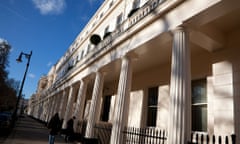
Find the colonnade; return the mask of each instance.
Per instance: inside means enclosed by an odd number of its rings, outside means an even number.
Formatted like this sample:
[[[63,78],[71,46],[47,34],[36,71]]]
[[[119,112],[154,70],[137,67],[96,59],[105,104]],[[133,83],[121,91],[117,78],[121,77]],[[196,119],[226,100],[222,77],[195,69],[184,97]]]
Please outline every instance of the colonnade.
[[[170,114],[168,142],[170,144],[185,144],[190,139],[191,129],[191,89],[190,60],[190,52],[188,44],[188,36],[187,31],[181,27],[176,30],[172,31],[173,35],[172,52],[172,62],[170,88]],[[82,121],[83,117],[84,104],[86,100],[86,93],[88,85],[88,80],[84,78],[79,81],[77,85],[73,85],[69,86],[54,94],[47,97],[45,102],[47,103],[45,121],[48,121],[51,116],[56,112],[58,112],[61,118],[64,118],[63,127],[64,129],[66,126],[66,122],[71,116],[75,115],[78,121]],[[129,97],[131,90],[133,69],[132,62],[133,57],[127,54],[122,57],[122,60],[117,95],[115,103],[115,109],[113,118],[111,138],[111,144],[123,144],[123,132],[124,128],[127,124],[128,113]],[[85,134],[85,138],[93,138],[93,131],[95,123],[98,121],[99,117],[100,103],[100,99],[102,95],[104,83],[104,76],[106,72],[101,72],[103,71],[99,70],[95,72],[95,79],[91,102],[90,111],[89,116],[87,122],[87,128]],[[73,96],[78,89],[77,96],[76,105],[74,111],[73,110],[74,97]]]

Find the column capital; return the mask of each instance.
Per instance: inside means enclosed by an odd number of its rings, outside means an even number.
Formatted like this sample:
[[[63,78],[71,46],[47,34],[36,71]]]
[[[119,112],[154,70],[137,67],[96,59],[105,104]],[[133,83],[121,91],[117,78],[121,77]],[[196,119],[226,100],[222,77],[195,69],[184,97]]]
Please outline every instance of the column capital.
[[[139,55],[134,52],[130,53],[129,53],[123,56],[122,55],[122,59],[127,59],[132,61],[133,60],[137,60],[139,57]]]
[[[107,70],[103,69],[97,69],[95,72],[96,75],[99,74],[103,76],[105,76],[107,74]]]
[[[83,78],[79,80],[80,84],[84,82],[87,82],[92,78],[86,77],[84,78]]]
[[[183,32],[188,33],[189,32],[189,28],[188,28],[184,26],[180,26],[178,27],[174,28],[176,29],[171,30],[171,34],[174,35],[174,33]]]

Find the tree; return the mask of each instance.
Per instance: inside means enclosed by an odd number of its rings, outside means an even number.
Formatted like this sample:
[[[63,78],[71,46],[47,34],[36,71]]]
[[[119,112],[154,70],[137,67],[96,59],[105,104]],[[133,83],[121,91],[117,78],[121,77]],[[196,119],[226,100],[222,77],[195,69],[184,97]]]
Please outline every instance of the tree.
[[[6,67],[8,66],[8,62],[9,50],[10,52],[11,47],[6,40],[0,39],[0,87],[4,84],[6,79],[7,79],[7,74]]]
[[[13,79],[9,79],[8,77],[8,73],[6,69],[7,68],[9,63],[8,58],[9,58],[9,54],[11,47],[6,40],[0,39],[0,111],[6,110],[10,110],[14,109],[16,102],[17,97],[17,93],[19,82]]]
[[[11,48],[10,43],[9,45],[7,41],[0,38],[0,66],[3,70],[4,69],[8,66],[8,61],[9,53]]]

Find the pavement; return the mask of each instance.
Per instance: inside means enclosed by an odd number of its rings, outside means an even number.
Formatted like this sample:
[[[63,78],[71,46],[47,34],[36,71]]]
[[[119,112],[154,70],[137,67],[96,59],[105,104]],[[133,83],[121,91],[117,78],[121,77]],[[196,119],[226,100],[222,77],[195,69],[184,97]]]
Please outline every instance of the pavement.
[[[11,132],[6,138],[2,139],[1,138],[0,144],[48,144],[49,129],[47,129],[45,125],[42,123],[25,115],[24,116],[20,116],[15,125],[15,126]],[[55,144],[66,144],[63,137],[61,135],[57,135],[55,138]],[[73,143],[67,143],[70,144],[75,144]]]

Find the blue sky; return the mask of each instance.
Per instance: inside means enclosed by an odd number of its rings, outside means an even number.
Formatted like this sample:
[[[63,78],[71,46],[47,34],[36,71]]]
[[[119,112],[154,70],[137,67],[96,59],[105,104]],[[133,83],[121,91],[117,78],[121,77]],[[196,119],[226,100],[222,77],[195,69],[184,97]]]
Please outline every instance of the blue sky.
[[[33,52],[28,72],[23,89],[23,94],[25,94],[25,98],[29,98],[36,91],[39,78],[43,75],[46,75],[51,68],[65,52],[87,23],[91,17],[99,7],[104,0],[0,0],[0,39],[5,39],[12,47],[9,59],[9,65],[8,69],[9,73],[9,77],[21,81],[26,67],[27,59],[23,57],[23,63],[17,63],[16,59],[21,52],[28,53]]]

